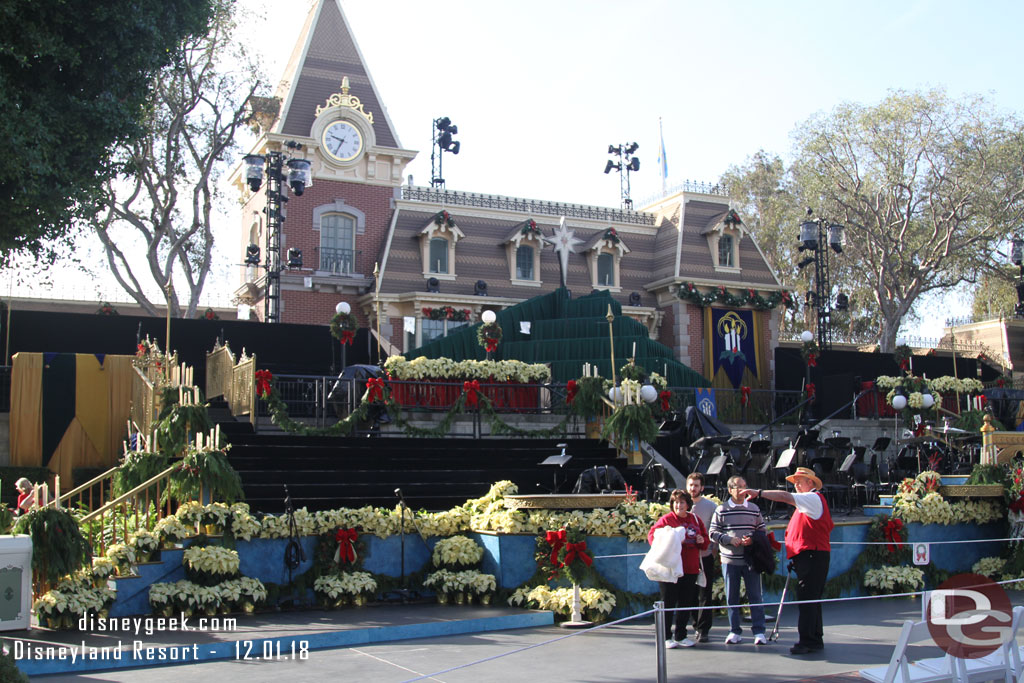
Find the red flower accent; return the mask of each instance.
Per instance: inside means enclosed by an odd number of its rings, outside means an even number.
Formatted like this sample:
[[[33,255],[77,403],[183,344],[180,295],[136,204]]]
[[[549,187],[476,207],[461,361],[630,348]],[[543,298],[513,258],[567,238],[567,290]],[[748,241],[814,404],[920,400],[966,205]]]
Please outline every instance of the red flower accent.
[[[807,398],[813,401],[815,397],[816,388],[813,383],[807,383],[805,386],[805,391]]]
[[[255,372],[255,377],[257,384],[257,394],[262,397],[267,397],[271,390],[271,382],[273,378],[269,370],[260,370]]]
[[[669,403],[671,396],[671,392],[667,390],[659,392],[659,397],[661,404],[661,409],[664,413],[668,411],[670,407]]]
[[[372,378],[367,381],[366,386],[368,390],[367,395],[367,401],[371,403],[378,401],[383,401],[384,397],[384,381],[380,378]]]
[[[350,330],[342,330],[341,332],[340,343],[343,344],[352,345],[354,340],[354,331]]]
[[[592,558],[586,553],[587,546],[586,541],[581,541],[577,543],[568,543],[566,547],[568,551],[564,562],[565,566],[570,565],[574,560],[579,559],[583,561],[588,567],[592,566],[593,562]]]
[[[902,544],[901,532],[903,528],[902,520],[893,518],[889,520],[883,528],[883,532],[887,542],[886,546],[889,552],[894,553],[897,551],[897,545]]]
[[[569,380],[567,383],[567,391],[566,404],[572,404],[576,396],[578,389],[578,383],[574,380]]]
[[[816,367],[817,363],[816,362],[817,355],[814,353],[808,353],[807,362],[808,367]]]
[[[354,527],[347,529],[339,529],[336,533],[336,540],[338,543],[339,559],[340,563],[354,563],[356,560],[356,555],[354,547],[354,543],[358,537],[358,533]]]
[[[431,314],[433,309],[428,307],[424,307],[422,310],[423,315],[429,317]]]
[[[552,548],[550,556],[550,560],[552,564],[556,569],[562,567],[562,563],[558,559],[559,552],[566,542],[567,536],[566,530],[564,528],[557,531],[550,531],[546,532],[546,541]]]
[[[146,351],[146,346],[140,343],[137,347],[137,355],[145,355]]]
[[[498,339],[489,337],[485,337],[485,348],[486,352],[495,352],[497,348],[499,341]]]
[[[474,380],[471,382],[465,380],[463,389],[466,395],[466,405],[469,407],[474,408],[478,407],[478,394],[480,390],[480,385],[478,380]]]

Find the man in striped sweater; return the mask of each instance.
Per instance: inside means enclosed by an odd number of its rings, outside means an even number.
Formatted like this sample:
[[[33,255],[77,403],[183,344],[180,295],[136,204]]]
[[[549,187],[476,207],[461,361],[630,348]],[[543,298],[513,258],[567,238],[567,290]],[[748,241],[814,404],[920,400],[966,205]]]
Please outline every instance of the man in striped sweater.
[[[755,646],[766,644],[764,607],[758,606],[762,601],[762,587],[759,573],[749,566],[744,556],[745,547],[750,545],[755,530],[765,531],[765,522],[758,507],[749,501],[745,492],[747,486],[743,477],[735,476],[729,479],[727,484],[730,497],[716,509],[712,517],[709,535],[712,541],[719,544],[729,614],[730,632],[725,641],[726,644],[736,644],[742,642],[742,630],[739,603],[741,579],[745,584],[750,605]]]

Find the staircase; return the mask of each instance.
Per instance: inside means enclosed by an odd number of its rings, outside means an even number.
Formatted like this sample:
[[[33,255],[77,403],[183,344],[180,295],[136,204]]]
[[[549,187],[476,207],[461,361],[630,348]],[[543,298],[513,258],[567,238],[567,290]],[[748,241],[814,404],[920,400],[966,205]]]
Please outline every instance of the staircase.
[[[253,510],[276,514],[283,511],[286,484],[295,508],[305,507],[311,511],[370,505],[392,507],[397,503],[395,488],[401,488],[409,507],[443,511],[485,494],[494,482],[508,479],[517,484],[522,494],[549,493],[557,477],[558,492],[568,493],[583,470],[598,465],[614,465],[629,479],[624,460],[616,460],[616,452],[601,441],[582,439],[483,439],[379,437],[373,438],[300,436],[288,434],[254,434],[239,428],[227,437],[232,443],[228,458],[241,477],[247,501]],[[548,456],[562,453],[557,443],[567,443],[566,453],[574,457],[564,468],[538,465]]]

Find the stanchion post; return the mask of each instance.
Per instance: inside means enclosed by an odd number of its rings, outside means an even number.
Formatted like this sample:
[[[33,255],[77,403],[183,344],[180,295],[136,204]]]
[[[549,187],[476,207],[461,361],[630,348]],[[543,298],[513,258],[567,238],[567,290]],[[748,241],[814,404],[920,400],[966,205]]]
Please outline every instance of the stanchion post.
[[[657,601],[654,603],[655,615],[656,645],[657,659],[657,679],[658,683],[667,683],[666,649],[665,634],[665,622],[664,601]]]

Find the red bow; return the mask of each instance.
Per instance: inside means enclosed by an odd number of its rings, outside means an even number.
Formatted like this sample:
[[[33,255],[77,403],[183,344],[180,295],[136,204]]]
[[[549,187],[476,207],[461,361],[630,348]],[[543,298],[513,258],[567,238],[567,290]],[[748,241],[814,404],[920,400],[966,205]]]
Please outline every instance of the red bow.
[[[485,337],[485,348],[486,352],[495,352],[497,348],[499,341],[498,339],[489,337]]]
[[[900,533],[903,527],[903,522],[899,519],[890,519],[883,528],[883,532],[887,542],[887,549],[894,554],[897,550],[897,545],[902,543],[902,539]]]
[[[356,559],[354,544],[358,537],[358,532],[353,528],[347,529],[339,529],[336,533],[336,540],[338,543],[338,551],[339,563],[354,563]]]
[[[740,390],[741,390],[741,405],[746,406],[749,402],[751,392],[751,388],[747,386],[742,386]]]
[[[380,378],[372,378],[367,381],[366,386],[368,390],[367,397],[367,401],[372,403],[378,401],[382,401],[384,397],[384,381]]]
[[[257,384],[257,394],[262,397],[267,397],[271,390],[271,386],[272,374],[267,370],[260,370],[255,372],[255,377]]]
[[[576,380],[569,380],[567,383],[567,391],[566,404],[572,404],[576,396],[578,390],[578,386]]]
[[[805,391],[806,395],[809,400],[813,400],[815,396],[816,388],[813,383],[807,383],[805,386]]]
[[[904,358],[899,361],[899,366],[901,370],[905,371],[909,369],[909,360],[908,358]]]
[[[340,344],[345,344],[352,345],[354,338],[354,331],[348,330],[341,330]]]
[[[810,367],[816,367],[816,353],[809,353],[807,359],[807,365]]]
[[[480,390],[480,386],[479,381],[474,380],[471,382],[465,380],[463,388],[466,395],[466,405],[473,408],[478,407],[478,393]]]
[[[546,541],[552,548],[550,558],[552,565],[556,568],[561,568],[562,564],[558,559],[558,555],[561,549],[566,543],[567,538],[565,528],[557,531],[548,531],[546,534]]]
[[[659,393],[659,398],[661,402],[661,410],[666,412],[670,409],[669,401],[671,397],[671,391],[665,390]]]
[[[577,543],[568,543],[566,547],[568,551],[564,563],[567,566],[571,564],[575,559],[581,559],[588,567],[592,566],[593,562],[592,558],[585,552],[586,548],[586,541],[581,541]]]
[[[1016,513],[1020,513],[1024,512],[1024,493],[1019,497],[1009,506],[1009,510]]]
[[[144,355],[146,350],[146,347],[142,344],[141,343],[137,345],[137,355]]]

